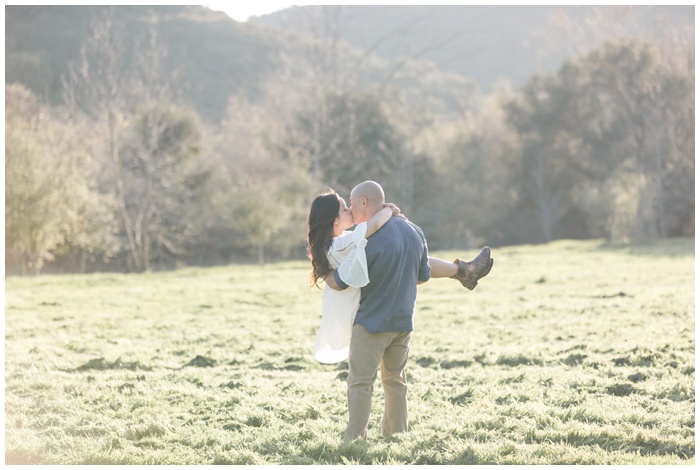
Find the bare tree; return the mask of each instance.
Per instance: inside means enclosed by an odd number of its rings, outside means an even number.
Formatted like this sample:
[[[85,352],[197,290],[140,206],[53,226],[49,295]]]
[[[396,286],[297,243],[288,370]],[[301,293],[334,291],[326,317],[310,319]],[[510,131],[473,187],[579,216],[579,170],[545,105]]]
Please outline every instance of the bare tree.
[[[123,31],[124,25],[115,19],[114,8],[107,8],[100,19],[94,22],[91,27],[91,36],[81,48],[79,58],[70,64],[67,74],[62,77],[64,88],[64,99],[68,106],[76,110],[75,117],[86,116],[83,124],[92,126],[95,130],[96,153],[104,155],[111,171],[111,180],[114,185],[114,191],[131,261],[134,266],[142,266],[143,262],[137,251],[132,219],[127,209],[125,184],[120,170],[122,166],[119,150],[119,136],[134,108],[131,71],[127,63],[126,54],[127,47]]]
[[[463,28],[455,32],[438,32],[433,38],[414,50],[407,49],[403,57],[390,61],[384,61],[379,69],[373,53],[383,45],[408,43],[407,39],[418,30],[425,27],[425,12],[419,12],[384,34],[364,51],[358,51],[351,48],[344,38],[346,23],[353,21],[353,9],[343,6],[310,6],[299,10],[301,28],[311,36],[307,54],[302,57],[307,75],[305,94],[308,98],[300,113],[303,131],[297,131],[297,147],[309,153],[311,174],[319,186],[329,185],[340,191],[349,191],[347,180],[350,174],[356,175],[355,170],[345,175],[339,173],[342,169],[333,162],[340,162],[346,167],[348,159],[361,166],[371,164],[381,167],[389,162],[388,156],[392,156],[391,181],[386,183],[396,188],[395,197],[400,197],[405,209],[411,209],[415,185],[413,168],[415,164],[413,141],[410,136],[416,125],[410,118],[409,105],[395,86],[400,74],[411,67],[412,61],[438,49],[444,48],[458,37],[469,32]],[[397,145],[393,138],[384,142],[392,150],[380,149],[376,154],[368,155],[363,141],[364,127],[371,124],[362,120],[374,116],[359,97],[365,95],[380,107],[402,109],[393,113],[384,112],[390,119],[404,122],[394,128],[404,130],[408,133]],[[369,81],[370,70],[376,75]]]
[[[79,59],[72,63],[64,80],[66,101],[96,129],[95,153],[103,155],[110,172],[104,183],[112,185],[118,208],[129,268],[137,271],[150,270],[155,248],[161,247],[172,256],[182,256],[182,237],[162,224],[165,215],[172,211],[172,187],[179,184],[184,185],[191,179],[204,178],[203,173],[186,162],[198,152],[199,125],[195,116],[170,107],[181,99],[181,93],[175,84],[177,73],[165,68],[169,48],[158,38],[158,19],[153,13],[147,20],[149,27],[145,36],[126,38],[123,23],[116,19],[114,8],[105,8],[100,18],[93,24],[91,36],[82,47]],[[180,204],[187,205],[195,189],[183,186]]]
[[[224,254],[242,251],[257,258],[261,264],[274,255],[287,255],[291,249],[303,246],[308,198],[312,190],[309,155],[300,153],[286,145],[289,139],[290,124],[305,97],[284,86],[284,77],[273,77],[263,87],[263,96],[255,103],[239,97],[230,97],[225,118],[213,132],[206,150],[217,170],[212,177],[215,190],[212,219],[222,236],[213,241]]]

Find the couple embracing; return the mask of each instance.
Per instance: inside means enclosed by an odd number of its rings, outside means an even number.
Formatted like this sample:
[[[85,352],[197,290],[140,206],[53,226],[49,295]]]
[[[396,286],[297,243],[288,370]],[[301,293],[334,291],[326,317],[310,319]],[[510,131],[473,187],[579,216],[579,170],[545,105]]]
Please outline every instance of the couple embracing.
[[[458,259],[451,263],[441,259],[429,257],[426,239],[421,229],[406,219],[395,205],[386,203],[382,187],[374,181],[364,181],[351,190],[349,208],[338,194],[331,190],[314,198],[309,215],[307,243],[312,266],[311,285],[326,282],[322,303],[322,319],[314,350],[315,357],[322,363],[335,363],[348,359],[349,371],[347,382],[349,420],[344,436],[345,440],[366,439],[370,415],[373,387],[379,367],[385,395],[385,408],[382,424],[382,434],[386,437],[408,430],[407,386],[405,369],[409,354],[418,285],[432,278],[451,278],[459,280],[465,288],[474,289],[478,280],[488,274],[493,264],[489,248],[485,247],[477,257],[468,262]],[[353,232],[346,231],[354,225]]]

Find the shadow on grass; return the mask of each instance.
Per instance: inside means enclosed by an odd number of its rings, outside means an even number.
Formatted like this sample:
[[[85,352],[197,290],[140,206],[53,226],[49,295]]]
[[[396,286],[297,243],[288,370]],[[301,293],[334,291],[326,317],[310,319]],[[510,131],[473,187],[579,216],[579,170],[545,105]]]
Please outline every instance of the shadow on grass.
[[[7,451],[5,459],[5,465],[30,465],[47,464],[48,462],[44,461],[41,457],[24,452],[24,451],[19,450],[17,451]]]
[[[359,439],[351,441],[341,441],[336,451],[337,463],[357,465],[367,465],[373,463],[370,454],[374,446],[373,444],[367,441]]]
[[[670,238],[651,241],[626,243],[603,242],[596,248],[601,251],[619,252],[634,256],[643,257],[683,257],[694,256],[694,238]]]

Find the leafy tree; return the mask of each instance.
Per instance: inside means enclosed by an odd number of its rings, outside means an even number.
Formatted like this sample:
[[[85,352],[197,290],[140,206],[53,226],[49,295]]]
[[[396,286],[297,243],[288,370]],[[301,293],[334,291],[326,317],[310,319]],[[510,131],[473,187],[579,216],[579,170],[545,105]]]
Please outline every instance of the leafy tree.
[[[531,79],[523,88],[521,95],[507,105],[508,119],[519,134],[522,147],[519,168],[521,175],[519,182],[519,206],[516,211],[525,213],[536,222],[539,233],[533,241],[546,242],[555,238],[557,227],[562,217],[572,206],[572,189],[580,179],[580,165],[575,156],[576,147],[566,121],[566,113],[572,96],[562,86],[557,76],[539,76]]]
[[[225,120],[221,122],[209,142],[207,151],[216,169],[212,182],[214,194],[211,210],[212,230],[220,235],[212,241],[226,260],[240,250],[247,255],[255,256],[261,264],[272,255],[285,256],[293,249],[300,249],[304,247],[305,224],[312,185],[307,160],[299,153],[283,150],[289,118],[297,107],[296,97],[274,81],[267,85],[262,105],[234,97],[230,99]]]
[[[440,217],[427,228],[434,246],[440,246],[437,241],[441,241],[447,249],[480,246],[484,244],[499,244],[512,243],[520,238],[525,224],[514,224],[513,212],[518,202],[518,182],[521,177],[517,156],[519,142],[516,134],[508,125],[501,103],[508,95],[498,94],[486,102],[478,113],[471,113],[454,125],[451,134],[445,136],[443,145],[437,149],[439,175],[431,185],[439,190],[438,203],[428,208],[434,215]],[[438,226],[440,233],[433,235]]]
[[[20,269],[23,274],[29,269],[35,274],[39,274],[45,262],[54,259],[57,252],[67,245],[81,248],[87,251],[100,251],[109,253],[113,248],[113,240],[110,235],[111,224],[105,217],[104,206],[106,202],[91,185],[90,172],[90,159],[83,145],[82,136],[64,120],[57,118],[52,111],[21,85],[8,85],[6,89],[5,192],[6,249],[9,256],[19,260]]]
[[[287,148],[307,156],[313,165],[309,169],[323,185],[330,186],[340,193],[348,195],[354,185],[370,177],[382,183],[386,192],[398,194],[402,185],[411,181],[405,177],[404,161],[411,158],[403,144],[403,138],[392,124],[383,109],[380,99],[372,94],[354,93],[335,94],[331,93],[325,99],[323,108],[326,113],[322,120],[323,126],[319,131],[313,126],[318,118],[318,112],[313,109],[306,109],[297,115],[296,127],[290,132]],[[314,159],[313,154],[319,155]]]
[[[185,258],[187,244],[197,238],[200,225],[198,214],[200,205],[205,202],[204,196],[210,169],[200,166],[196,159],[200,145],[200,125],[197,117],[193,112],[170,105],[158,105],[154,108],[145,109],[135,117],[134,123],[128,128],[119,152],[121,164],[119,179],[124,182],[125,200],[128,217],[132,222],[133,238],[136,250],[132,269],[139,271],[150,270],[153,262],[159,262],[163,265],[172,265],[173,260]]]
[[[687,148],[679,147],[676,130],[680,124],[686,123],[693,98],[692,76],[681,74],[663,65],[657,48],[654,44],[635,41],[619,41],[608,43],[580,59],[575,67],[578,74],[575,105],[572,109],[572,119],[578,123],[583,138],[580,153],[598,167],[597,176],[608,187],[619,193],[635,187],[630,181],[636,181],[638,194],[631,205],[613,209],[612,220],[628,220],[625,227],[617,227],[611,235],[615,238],[652,238],[669,236],[669,226],[665,213],[675,211],[667,202],[669,189],[677,185],[679,181],[670,179],[670,174],[677,174],[677,168],[687,167],[692,157]],[[694,181],[680,179],[687,191],[694,186]],[[634,214],[622,214],[618,212],[632,210]]]
[[[537,216],[541,231],[541,240],[546,241],[566,233],[566,221],[588,219],[588,226],[600,231],[592,236],[604,235],[614,238],[652,238],[669,234],[665,213],[674,209],[668,206],[668,189],[674,185],[669,176],[677,173],[677,169],[690,167],[687,140],[677,138],[676,128],[685,129],[693,95],[691,77],[663,66],[656,47],[650,43],[624,40],[608,43],[578,59],[565,64],[556,75],[533,78],[524,86],[520,96],[508,104],[508,118],[522,140],[521,162],[523,175],[520,193],[523,211]],[[691,188],[695,181],[686,178],[684,188]],[[576,232],[586,232],[586,227]]]
[[[694,233],[694,202],[690,196],[694,191],[694,78],[695,37],[692,22],[673,25],[666,17],[656,16],[652,24],[646,23],[639,9],[628,6],[603,6],[592,8],[583,21],[572,18],[562,9],[553,17],[545,36],[554,50],[565,47],[580,56],[579,60],[571,61],[568,66],[580,80],[582,92],[577,94],[577,106],[588,107],[590,115],[581,120],[591,137],[590,162],[612,173],[590,187],[586,200],[593,201],[597,219],[608,219],[594,224],[605,226],[604,232],[616,238],[638,238],[687,234]],[[624,227],[617,224],[613,231],[609,220],[626,220]],[[630,199],[627,188],[637,188],[639,195]],[[624,208],[609,203],[621,197]],[[603,163],[607,156],[612,165]],[[633,126],[635,135],[629,138]],[[623,214],[631,211],[637,214]]]

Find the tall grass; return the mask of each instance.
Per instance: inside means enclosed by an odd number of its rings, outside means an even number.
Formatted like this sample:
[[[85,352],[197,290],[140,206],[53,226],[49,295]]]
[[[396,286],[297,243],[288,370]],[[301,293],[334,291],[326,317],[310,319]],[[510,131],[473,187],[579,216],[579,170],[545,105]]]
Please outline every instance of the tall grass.
[[[135,275],[104,274],[6,279],[5,356],[6,463],[100,464],[693,464],[695,451],[694,272],[694,240],[673,240],[642,246],[609,246],[592,241],[494,249],[495,269],[470,293],[453,280],[433,280],[420,287],[408,375],[411,430],[384,441],[379,428],[384,399],[379,382],[375,390],[369,440],[346,443],[341,440],[347,417],[345,394],[346,363],[321,366],[310,353],[320,318],[321,291],[307,288],[307,262],[197,269]],[[476,253],[435,253],[447,259]]]

